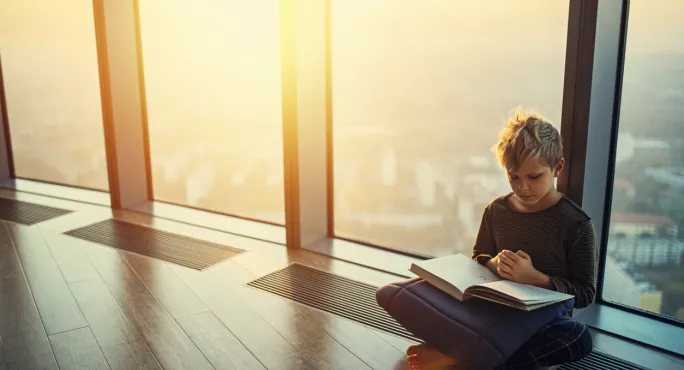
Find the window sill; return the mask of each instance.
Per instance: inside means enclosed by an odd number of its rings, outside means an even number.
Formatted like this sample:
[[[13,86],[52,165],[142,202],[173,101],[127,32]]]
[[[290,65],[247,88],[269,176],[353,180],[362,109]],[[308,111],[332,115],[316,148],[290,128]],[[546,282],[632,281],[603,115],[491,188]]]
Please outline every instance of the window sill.
[[[678,356],[684,356],[684,328],[668,323],[646,317],[601,303],[595,303],[589,307],[576,313],[574,317],[597,331],[603,332],[659,350]]]
[[[155,217],[180,222],[187,224],[246,237],[266,242],[285,245],[286,241],[285,227],[240,218],[182,206],[156,201],[147,201],[130,208],[131,211],[147,214]]]
[[[21,179],[13,179],[0,182],[0,188],[10,189],[19,192],[27,193],[55,198],[100,206],[111,207],[110,195],[106,192],[76,188],[64,185],[60,185],[31,180]]]
[[[345,240],[332,238],[328,238],[309,246],[303,248],[307,250],[329,256],[329,257],[362,266],[397,276],[398,280],[402,279],[415,277],[415,275],[408,270],[413,262],[424,260],[419,258],[405,255]]]

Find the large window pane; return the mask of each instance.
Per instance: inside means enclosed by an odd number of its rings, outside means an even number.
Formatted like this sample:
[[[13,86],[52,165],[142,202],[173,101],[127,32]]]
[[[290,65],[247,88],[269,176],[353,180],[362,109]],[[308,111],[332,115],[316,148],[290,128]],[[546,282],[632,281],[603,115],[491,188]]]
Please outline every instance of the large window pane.
[[[156,199],[232,214],[284,224],[284,212],[279,27],[279,0],[199,0],[190,2],[178,0],[140,0],[140,9],[145,79],[146,84],[154,194]]]
[[[16,176],[21,177],[103,190],[108,189],[107,170],[106,163],[92,2],[79,0],[1,0],[0,5],[0,47]]]
[[[616,168],[603,295],[604,299],[684,320],[684,271],[682,267],[684,246],[684,25],[684,2],[673,0],[632,0],[630,4],[616,162]]]
[[[373,0],[332,0],[332,42],[334,145],[335,232],[339,236],[434,256],[470,252],[484,207],[495,197],[510,191],[506,175],[490,152],[507,117],[518,106],[538,112],[559,127],[560,123],[569,2],[540,0],[509,1],[399,0],[389,2]]]

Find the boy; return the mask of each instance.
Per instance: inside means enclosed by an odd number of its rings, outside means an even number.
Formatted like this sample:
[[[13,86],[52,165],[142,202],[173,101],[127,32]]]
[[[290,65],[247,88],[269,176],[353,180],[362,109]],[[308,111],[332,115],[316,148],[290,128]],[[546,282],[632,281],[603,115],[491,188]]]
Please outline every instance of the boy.
[[[559,133],[552,125],[536,115],[517,112],[502,131],[498,143],[493,149],[500,163],[507,171],[512,192],[493,200],[485,209],[472,254],[472,258],[504,278],[521,283],[533,285],[574,295],[576,309],[591,305],[595,297],[598,256],[593,225],[582,209],[555,189],[554,180],[563,169],[562,144]],[[568,315],[550,324],[535,335],[507,360],[502,369],[534,369],[579,360],[592,351],[592,338],[585,324],[570,319]],[[449,368],[455,364],[454,360],[428,346],[411,346],[406,353],[413,369],[434,369]]]

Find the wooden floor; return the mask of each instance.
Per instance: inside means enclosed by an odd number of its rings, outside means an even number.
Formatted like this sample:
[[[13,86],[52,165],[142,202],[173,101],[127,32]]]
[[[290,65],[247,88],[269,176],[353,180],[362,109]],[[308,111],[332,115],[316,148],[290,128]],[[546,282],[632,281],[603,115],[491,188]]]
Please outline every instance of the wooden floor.
[[[0,221],[0,370],[29,369],[192,369],[407,369],[404,352],[411,342],[311,308],[244,286],[249,281],[297,261],[339,275],[379,286],[395,280],[395,276],[302,250],[289,250],[277,243],[201,227],[142,214],[0,189],[0,196],[73,210],[70,214],[29,227]],[[246,252],[203,271],[199,271],[73,238],[63,232],[112,217],[242,249]],[[654,369],[679,369],[684,362],[614,338],[595,333],[595,346],[604,351]]]
[[[3,343],[0,353],[0,369],[250,369],[406,369],[404,351],[410,342],[245,286],[252,279],[295,261],[359,276],[360,267],[325,260],[322,256],[308,252],[289,251],[278,245],[253,250],[201,272],[150,258],[90,243],[64,235],[48,227],[35,226],[29,227],[2,222],[0,228],[0,331]],[[393,277],[366,270],[365,281],[381,283]]]

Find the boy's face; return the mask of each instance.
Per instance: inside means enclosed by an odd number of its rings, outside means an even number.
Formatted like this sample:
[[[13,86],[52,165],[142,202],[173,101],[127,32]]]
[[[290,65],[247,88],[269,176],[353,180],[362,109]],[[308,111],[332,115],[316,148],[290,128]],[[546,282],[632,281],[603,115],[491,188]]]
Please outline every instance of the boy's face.
[[[509,182],[513,191],[524,204],[531,205],[535,204],[545,197],[548,193],[554,189],[554,178],[558,176],[562,170],[564,165],[564,159],[561,159],[554,168],[550,168],[547,164],[541,161],[537,158],[529,158],[515,171],[511,170],[508,172]]]

